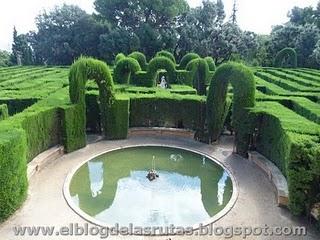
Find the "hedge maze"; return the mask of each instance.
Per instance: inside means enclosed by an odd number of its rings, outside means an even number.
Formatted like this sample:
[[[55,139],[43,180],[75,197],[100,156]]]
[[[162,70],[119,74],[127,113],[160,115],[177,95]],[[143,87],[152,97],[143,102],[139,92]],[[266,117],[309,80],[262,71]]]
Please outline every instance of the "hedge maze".
[[[198,139],[205,141],[216,141],[225,129],[234,130],[238,154],[246,156],[249,148],[256,150],[275,163],[287,178],[289,186],[289,208],[295,215],[308,214],[311,206],[320,200],[320,71],[312,69],[286,68],[250,68],[237,63],[226,63],[216,68],[214,60],[210,57],[202,58],[196,53],[189,53],[181,59],[175,59],[173,55],[166,51],[161,51],[148,61],[142,53],[135,52],[127,56],[118,53],[113,66],[108,66],[103,62],[89,58],[80,58],[70,68],[54,67],[12,67],[0,68],[0,193],[1,197],[0,208],[0,217],[1,221],[10,216],[22,203],[26,197],[27,187],[26,171],[27,163],[40,153],[57,144],[63,145],[66,152],[71,152],[86,145],[86,132],[103,133],[107,139],[126,139],[129,127],[164,127],[185,128],[194,130]],[[163,75],[169,84],[169,89],[163,89],[157,86]],[[287,50],[277,60],[281,65],[285,56],[295,56]]]

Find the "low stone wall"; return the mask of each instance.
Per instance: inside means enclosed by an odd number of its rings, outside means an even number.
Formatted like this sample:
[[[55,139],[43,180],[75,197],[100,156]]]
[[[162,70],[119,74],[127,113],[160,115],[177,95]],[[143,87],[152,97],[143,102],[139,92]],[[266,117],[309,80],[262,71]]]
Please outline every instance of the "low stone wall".
[[[287,206],[289,201],[289,196],[287,180],[275,164],[274,164],[269,160],[258,152],[252,151],[253,152],[249,152],[249,160],[256,164],[260,169],[266,173],[268,177],[275,187],[277,196],[277,201],[279,206]]]

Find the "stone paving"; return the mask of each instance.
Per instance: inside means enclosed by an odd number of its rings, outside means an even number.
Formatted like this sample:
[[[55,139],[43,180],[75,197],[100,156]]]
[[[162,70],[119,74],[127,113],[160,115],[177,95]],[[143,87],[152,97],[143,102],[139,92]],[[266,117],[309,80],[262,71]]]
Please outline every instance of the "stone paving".
[[[223,137],[218,144],[213,146],[200,143],[190,139],[174,137],[151,137],[135,136],[126,140],[116,141],[102,141],[90,144],[85,148],[64,156],[51,163],[31,178],[30,182],[28,198],[21,208],[8,220],[0,225],[0,239],[4,240],[39,239],[43,240],[48,239],[75,239],[79,240],[86,239],[102,239],[98,236],[56,236],[46,237],[42,236],[34,237],[27,236],[21,237],[14,236],[13,226],[53,226],[57,229],[63,226],[67,226],[71,223],[77,223],[81,226],[87,222],[70,209],[65,200],[62,191],[64,182],[69,172],[77,165],[89,158],[110,149],[132,145],[147,144],[163,144],[186,148],[202,152],[207,154],[217,159],[227,167],[235,177],[238,183],[239,196],[233,208],[223,217],[215,223],[215,226],[224,227],[265,227],[266,225],[270,227],[280,227],[303,226],[307,227],[308,235],[296,237],[292,236],[288,237],[283,236],[279,237],[271,236],[249,236],[245,239],[299,239],[303,240],[307,239],[320,239],[319,234],[309,227],[308,222],[293,217],[288,210],[278,207],[274,189],[265,173],[251,162],[236,155],[232,154],[232,138],[228,137]],[[148,239],[157,240],[174,239],[227,239],[221,236],[195,236],[159,236],[155,237],[139,236],[117,237],[111,236],[107,239],[135,239],[139,240]],[[228,239],[244,239],[243,236],[235,236]]]

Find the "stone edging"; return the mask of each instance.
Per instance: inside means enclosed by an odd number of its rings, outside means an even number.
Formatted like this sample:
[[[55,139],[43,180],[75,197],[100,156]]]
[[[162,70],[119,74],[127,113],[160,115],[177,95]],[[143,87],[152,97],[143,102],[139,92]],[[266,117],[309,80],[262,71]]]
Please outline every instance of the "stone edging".
[[[130,128],[128,134],[130,136],[174,136],[190,138],[194,139],[195,131],[187,129],[170,128],[158,127],[138,127],[136,128]]]
[[[277,202],[279,206],[288,206],[289,198],[289,194],[287,181],[283,174],[282,173],[278,168],[278,167],[265,157],[259,153],[254,151],[250,152],[249,153],[249,160],[253,162],[255,164],[263,171],[267,174],[269,179],[273,184],[276,190],[277,196]]]
[[[33,175],[37,172],[44,168],[51,162],[63,156],[64,154],[64,147],[59,145],[54,147],[53,147],[35,157],[32,161],[28,163],[27,170],[27,175],[29,181]]]

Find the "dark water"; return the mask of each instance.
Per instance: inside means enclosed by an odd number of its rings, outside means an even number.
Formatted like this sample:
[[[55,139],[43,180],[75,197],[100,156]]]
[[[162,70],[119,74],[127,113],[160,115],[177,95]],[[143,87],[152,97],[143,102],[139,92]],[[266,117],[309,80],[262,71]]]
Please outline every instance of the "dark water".
[[[181,149],[162,147],[136,147],[111,152],[100,156],[84,164],[73,177],[70,186],[70,193],[75,204],[84,212],[96,219],[111,225],[118,223],[121,226],[127,226],[131,223],[135,226],[168,226],[172,223],[176,226],[191,226],[209,219],[225,207],[232,195],[232,182],[227,172],[218,165],[201,155]],[[151,182],[145,177],[154,164],[159,178]]]

